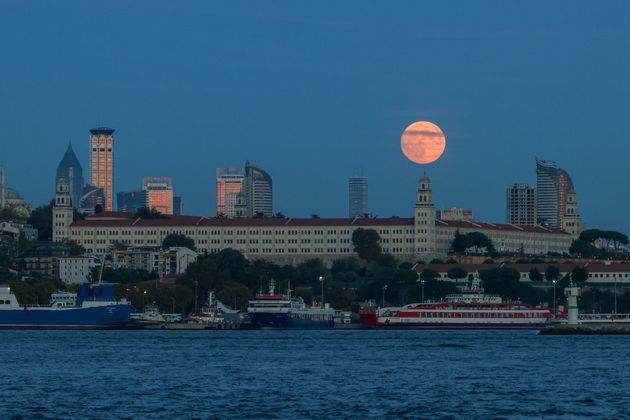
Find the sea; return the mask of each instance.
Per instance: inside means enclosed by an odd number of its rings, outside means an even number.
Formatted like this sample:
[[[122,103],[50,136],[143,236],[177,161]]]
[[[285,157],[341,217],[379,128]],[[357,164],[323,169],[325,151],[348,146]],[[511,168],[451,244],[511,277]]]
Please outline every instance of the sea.
[[[226,419],[269,419],[498,418],[630,418],[630,336],[540,336],[529,330],[364,330],[286,331],[0,331],[0,419],[31,419]]]

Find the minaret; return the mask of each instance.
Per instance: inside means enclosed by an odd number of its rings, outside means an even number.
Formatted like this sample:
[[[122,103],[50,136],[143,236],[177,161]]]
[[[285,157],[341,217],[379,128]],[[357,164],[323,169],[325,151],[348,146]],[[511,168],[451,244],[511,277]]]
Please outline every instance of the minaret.
[[[435,208],[432,199],[431,181],[425,174],[420,178],[418,186],[414,217],[415,221],[415,230],[414,234],[415,240],[415,247],[414,254],[416,259],[429,259],[436,255],[436,240],[435,217]]]
[[[571,235],[572,240],[578,239],[581,232],[582,231],[580,217],[578,209],[578,205],[575,191],[572,188],[567,195],[567,199],[566,203],[562,229]]]
[[[72,196],[70,192],[70,186],[68,180],[64,178],[57,178],[56,191],[52,213],[53,213],[53,242],[61,242],[67,240],[69,237],[70,226],[73,220],[73,211]]]

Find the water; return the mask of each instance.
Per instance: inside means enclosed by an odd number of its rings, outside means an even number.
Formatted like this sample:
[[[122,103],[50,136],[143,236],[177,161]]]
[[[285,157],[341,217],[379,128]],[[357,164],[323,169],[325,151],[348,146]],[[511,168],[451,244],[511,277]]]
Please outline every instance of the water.
[[[630,336],[539,336],[533,331],[383,331],[338,330],[325,331],[1,331],[0,412],[4,418],[296,418],[511,418],[531,417],[572,418],[578,417],[621,418],[630,416]]]

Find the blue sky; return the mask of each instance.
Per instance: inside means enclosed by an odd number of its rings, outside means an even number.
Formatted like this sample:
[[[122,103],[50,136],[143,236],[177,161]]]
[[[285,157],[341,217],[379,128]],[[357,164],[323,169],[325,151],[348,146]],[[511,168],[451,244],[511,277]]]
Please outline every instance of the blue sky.
[[[585,225],[630,231],[627,160],[630,150],[626,128],[630,111],[630,2],[545,1],[345,2],[68,1],[46,2],[1,1],[0,5],[0,122],[0,164],[5,166],[10,183],[36,206],[52,198],[55,170],[70,137],[88,176],[88,129],[99,124],[115,127],[115,190],[122,191],[139,187],[142,176],[173,176],[176,193],[183,195],[187,213],[214,215],[214,168],[242,165],[247,159],[268,171],[274,179],[274,210],[293,216],[345,216],[347,212],[347,177],[361,172],[369,177],[370,210],[378,216],[411,216],[417,180],[425,169],[432,179],[437,207],[470,207],[478,220],[504,222],[506,186],[515,181],[535,182],[534,156],[558,162],[573,178]],[[400,134],[409,123],[422,119],[441,126],[448,140],[444,156],[435,163],[421,167],[406,160],[400,150]]]

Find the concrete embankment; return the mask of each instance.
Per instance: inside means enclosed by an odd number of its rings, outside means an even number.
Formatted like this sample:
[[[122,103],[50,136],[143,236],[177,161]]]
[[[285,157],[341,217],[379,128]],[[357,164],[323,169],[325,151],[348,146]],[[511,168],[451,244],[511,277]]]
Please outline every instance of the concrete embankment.
[[[567,324],[560,325],[556,325],[544,328],[539,333],[539,335],[615,335],[630,334],[630,323],[590,323],[588,324],[566,325]]]

